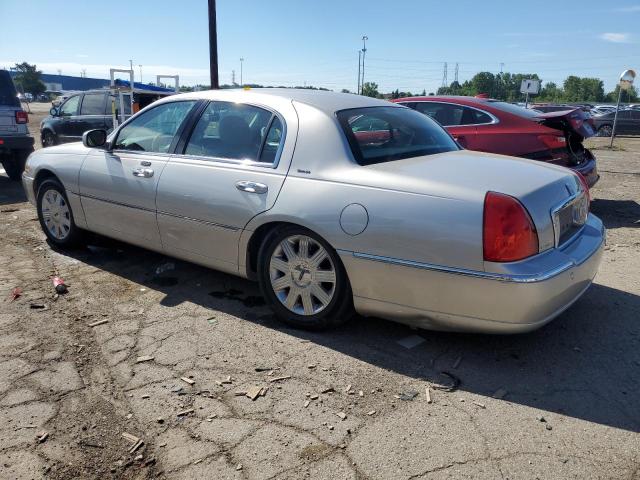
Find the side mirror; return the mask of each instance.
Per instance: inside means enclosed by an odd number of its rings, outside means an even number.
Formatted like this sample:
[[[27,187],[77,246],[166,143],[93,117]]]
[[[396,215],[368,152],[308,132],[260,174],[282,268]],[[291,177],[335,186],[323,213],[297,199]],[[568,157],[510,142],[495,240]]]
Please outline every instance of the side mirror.
[[[56,107],[52,107],[49,112],[51,116],[55,117],[59,115],[58,110]]]
[[[107,134],[106,130],[100,129],[95,129],[84,132],[82,137],[83,145],[88,148],[96,148],[104,146],[106,143],[107,138]]]

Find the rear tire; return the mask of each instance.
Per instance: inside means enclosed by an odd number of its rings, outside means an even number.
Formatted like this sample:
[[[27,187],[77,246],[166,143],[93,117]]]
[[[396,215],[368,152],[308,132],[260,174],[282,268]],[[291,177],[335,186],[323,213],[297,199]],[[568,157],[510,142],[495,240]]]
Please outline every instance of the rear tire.
[[[321,330],[337,326],[349,320],[354,314],[352,292],[346,272],[336,252],[326,241],[307,229],[295,225],[275,229],[265,238],[258,255],[258,277],[260,288],[265,299],[278,318],[285,323],[294,327],[311,330]]]
[[[611,137],[613,130],[611,125],[603,125],[597,129],[597,136],[602,137]]]
[[[26,161],[31,152],[30,150],[17,150],[13,152],[13,155],[8,159],[3,161],[3,166],[8,177],[12,180],[16,181],[20,181],[23,172],[25,167]]]
[[[42,229],[50,242],[59,247],[64,248],[73,248],[82,245],[85,232],[76,226],[71,208],[64,188],[60,182],[56,179],[51,178],[46,180],[39,186],[37,194],[37,208],[38,218]]]

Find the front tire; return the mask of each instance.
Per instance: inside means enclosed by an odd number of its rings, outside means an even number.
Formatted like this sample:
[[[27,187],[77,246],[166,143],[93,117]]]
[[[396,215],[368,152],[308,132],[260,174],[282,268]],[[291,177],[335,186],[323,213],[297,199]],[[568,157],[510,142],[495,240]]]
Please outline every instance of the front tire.
[[[37,208],[38,218],[42,229],[51,243],[59,247],[66,248],[72,248],[82,244],[83,236],[84,232],[76,226],[71,208],[64,188],[60,182],[56,179],[47,179],[40,186],[37,193]]]
[[[604,125],[597,129],[597,136],[602,137],[611,137],[613,130],[611,125]]]
[[[287,324],[299,328],[314,330],[321,330],[339,325],[347,321],[353,314],[353,301],[351,288],[344,268],[335,250],[324,240],[309,230],[295,226],[288,226],[283,228],[277,228],[268,235],[261,246],[258,258],[258,277],[261,291],[267,302],[278,318]]]
[[[54,133],[48,130],[46,130],[42,132],[41,142],[43,147],[44,148],[57,145],[59,143],[56,136],[55,137]]]

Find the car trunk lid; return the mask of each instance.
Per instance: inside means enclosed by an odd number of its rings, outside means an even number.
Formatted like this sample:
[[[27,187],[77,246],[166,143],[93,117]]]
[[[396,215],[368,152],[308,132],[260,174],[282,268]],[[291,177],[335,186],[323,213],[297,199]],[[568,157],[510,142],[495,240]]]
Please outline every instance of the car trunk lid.
[[[543,113],[534,118],[540,123],[548,127],[562,131],[565,135],[581,137],[580,141],[595,135],[595,125],[589,113],[577,108],[578,109]]]

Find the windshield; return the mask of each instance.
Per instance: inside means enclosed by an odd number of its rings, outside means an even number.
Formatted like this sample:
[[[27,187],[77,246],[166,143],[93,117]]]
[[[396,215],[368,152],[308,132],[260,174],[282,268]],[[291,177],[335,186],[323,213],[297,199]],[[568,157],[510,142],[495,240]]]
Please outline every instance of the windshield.
[[[411,109],[394,107],[371,107],[350,109],[337,112],[337,117],[349,142],[351,149],[356,160],[361,165],[366,165],[457,150],[460,148],[444,129],[430,118]]]
[[[538,117],[541,112],[533,109],[529,109],[513,104],[505,102],[494,100],[486,101],[490,106],[503,111],[509,113],[520,116],[520,117],[531,118]],[[570,107],[567,109],[571,109]]]
[[[20,107],[20,102],[17,96],[15,88],[11,78],[9,72],[2,70],[0,73],[0,105],[7,105],[11,106]]]

